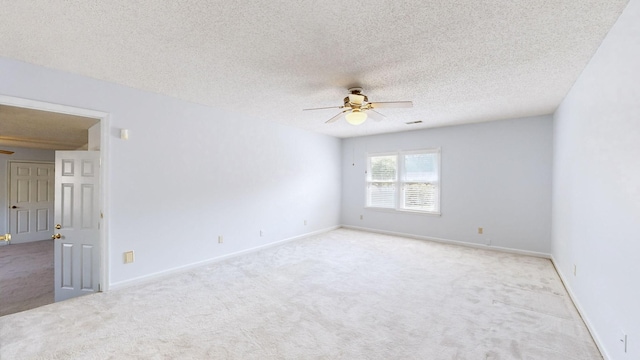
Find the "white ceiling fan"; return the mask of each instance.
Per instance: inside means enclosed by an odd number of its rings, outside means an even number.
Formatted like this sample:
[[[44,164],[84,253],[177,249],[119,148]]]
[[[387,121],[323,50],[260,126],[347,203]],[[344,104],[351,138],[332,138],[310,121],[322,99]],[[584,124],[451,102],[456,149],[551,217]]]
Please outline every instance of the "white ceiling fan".
[[[354,87],[347,90],[351,93],[343,99],[344,105],[340,106],[316,108],[303,109],[303,111],[330,109],[344,109],[339,113],[325,122],[328,123],[332,123],[336,121],[344,115],[347,122],[353,125],[358,125],[363,123],[368,117],[367,111],[375,121],[385,117],[384,115],[376,111],[375,109],[384,108],[409,108],[413,106],[412,101],[378,102],[369,102],[367,96],[362,93],[362,88],[358,87]]]

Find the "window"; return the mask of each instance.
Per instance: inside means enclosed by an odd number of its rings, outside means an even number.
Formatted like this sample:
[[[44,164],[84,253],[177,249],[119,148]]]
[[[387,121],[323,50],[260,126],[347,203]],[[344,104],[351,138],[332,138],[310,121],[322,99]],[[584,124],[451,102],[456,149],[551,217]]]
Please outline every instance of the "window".
[[[440,214],[440,149],[429,149],[429,150],[405,151],[395,153],[375,154],[368,155],[367,182],[367,196],[366,205],[367,207]]]

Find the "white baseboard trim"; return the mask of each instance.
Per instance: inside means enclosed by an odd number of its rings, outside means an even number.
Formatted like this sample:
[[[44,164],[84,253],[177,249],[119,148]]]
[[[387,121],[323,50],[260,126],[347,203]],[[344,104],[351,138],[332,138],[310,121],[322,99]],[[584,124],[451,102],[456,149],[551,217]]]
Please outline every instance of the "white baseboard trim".
[[[586,326],[591,336],[604,359],[607,360],[611,359],[604,347],[603,344],[594,328],[575,295],[574,294],[569,284],[552,254],[551,257],[551,261],[565,288],[578,312]]]
[[[462,246],[480,249],[497,251],[522,255],[538,257],[547,259],[551,259],[551,255],[546,253],[536,252],[532,251],[509,248],[472,243],[435,237],[418,235],[398,232],[377,229],[362,227],[347,225],[341,225],[342,228],[358,230],[389,235],[399,236],[421,240],[431,241]]]
[[[209,259],[204,260],[189,264],[168,269],[118,282],[109,284],[108,291],[126,288],[131,286],[143,284],[164,277],[188,271],[193,269],[239,256],[255,252],[269,248],[281,245],[285,243],[305,238],[334,230],[340,228],[340,226],[334,226],[322,229],[281,240],[262,245]]]

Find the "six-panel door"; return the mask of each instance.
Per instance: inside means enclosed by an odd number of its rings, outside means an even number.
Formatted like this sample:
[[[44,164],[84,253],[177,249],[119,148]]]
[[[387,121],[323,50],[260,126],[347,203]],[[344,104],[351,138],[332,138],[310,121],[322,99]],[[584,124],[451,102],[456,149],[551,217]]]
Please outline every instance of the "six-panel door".
[[[12,244],[50,239],[53,226],[54,200],[54,164],[45,163],[10,162],[9,231],[12,235]]]
[[[54,222],[59,229],[54,229],[55,237],[54,250],[55,302],[98,291],[100,250],[99,231],[100,222],[99,185],[100,173],[99,152],[93,151],[56,151],[55,198],[55,215]]]

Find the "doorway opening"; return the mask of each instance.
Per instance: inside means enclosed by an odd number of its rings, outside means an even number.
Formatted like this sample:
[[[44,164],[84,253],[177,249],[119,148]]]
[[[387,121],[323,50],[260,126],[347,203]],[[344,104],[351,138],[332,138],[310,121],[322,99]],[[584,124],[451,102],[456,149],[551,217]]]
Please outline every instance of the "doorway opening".
[[[108,276],[107,196],[108,113],[19,98],[0,95],[0,151],[0,181],[0,204],[4,205],[0,211],[0,234],[11,233],[15,240],[7,246],[5,241],[0,241],[0,260],[3,270],[0,280],[0,316],[43,305],[54,301],[51,292],[59,291],[53,284],[58,280],[62,280],[62,287],[69,285],[69,280],[64,273],[60,273],[53,255],[53,237],[62,232],[54,221],[54,210],[51,200],[55,200],[53,184],[46,171],[46,167],[53,167],[56,151],[61,150],[96,153],[100,170],[94,199],[98,206],[97,240],[92,251],[96,253],[92,266],[94,271],[85,271],[92,274],[96,292],[107,290]],[[39,284],[28,280],[25,276],[40,280]],[[86,285],[86,279],[80,279],[81,287]],[[69,244],[64,244],[61,248],[69,250]],[[12,304],[17,299],[22,305]],[[52,280],[43,283],[43,278]],[[43,295],[43,290],[51,293]]]

